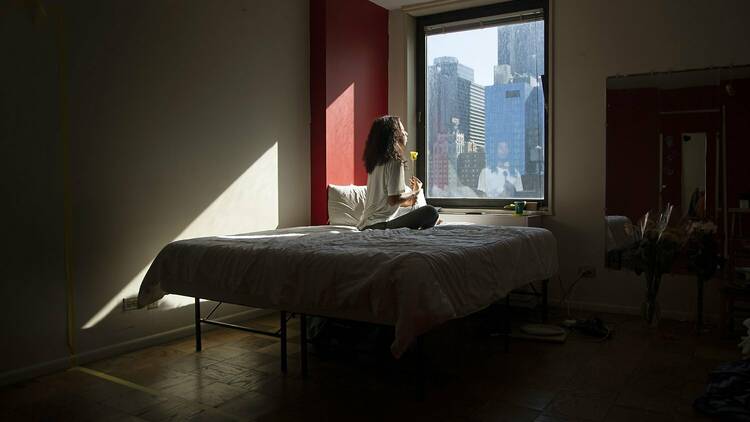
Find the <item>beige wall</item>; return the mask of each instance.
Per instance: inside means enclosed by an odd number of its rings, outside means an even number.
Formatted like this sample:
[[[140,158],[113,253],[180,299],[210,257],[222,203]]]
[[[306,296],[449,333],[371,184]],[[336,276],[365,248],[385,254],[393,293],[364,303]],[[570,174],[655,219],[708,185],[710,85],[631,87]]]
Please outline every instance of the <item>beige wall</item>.
[[[608,271],[603,268],[604,244],[604,227],[602,223],[604,206],[606,77],[610,75],[695,68],[750,63],[750,49],[744,41],[750,38],[746,17],[750,15],[750,2],[739,0],[708,2],[693,0],[607,2],[585,1],[553,1],[554,31],[554,126],[555,160],[554,164],[555,216],[549,220],[548,227],[558,236],[563,279],[571,280],[580,264],[599,265],[597,279],[581,283],[574,300],[594,304],[603,304],[632,309],[643,301],[644,287],[640,279],[627,272]],[[665,280],[660,297],[664,310],[692,315],[695,308],[695,285],[691,278],[670,277]],[[714,283],[706,298],[707,312],[717,312],[718,300]]]
[[[0,6],[0,50],[3,58],[0,73],[0,190],[2,196],[1,226],[3,255],[0,259],[0,294],[4,308],[0,336],[3,344],[0,348],[0,385],[3,374],[15,369],[67,357],[65,320],[66,314],[63,238],[63,198],[61,146],[58,135],[59,125],[57,52],[54,26],[32,22],[30,10],[20,7]]]
[[[590,308],[635,312],[643,299],[644,283],[630,273],[603,269],[604,255],[605,101],[606,76],[622,73],[634,73],[750,63],[750,48],[747,44],[750,34],[747,18],[750,14],[750,1],[730,0],[710,2],[694,0],[634,0],[617,2],[594,0],[551,0],[553,21],[554,111],[553,143],[554,147],[554,217],[545,217],[545,224],[557,236],[560,255],[561,275],[566,282],[572,282],[580,265],[597,265],[597,279],[584,279],[577,287],[573,300]],[[667,277],[660,297],[665,313],[680,317],[691,315],[695,308],[695,285],[691,279]],[[711,286],[706,297],[707,312],[717,312],[718,300],[715,286]],[[403,96],[404,89],[391,75],[390,97]],[[392,10],[391,15],[402,14]],[[633,169],[637,172],[637,159]]]
[[[411,151],[416,149],[417,130],[415,93],[409,93],[416,85],[416,70],[413,58],[416,53],[415,37],[411,36],[405,36],[405,34],[413,34],[416,30],[415,18],[399,11],[389,11],[389,55],[388,78],[389,82],[388,113],[400,117],[408,133],[412,134],[406,147]]]
[[[67,2],[64,10],[69,68],[71,166],[73,217],[73,273],[77,352],[86,358],[93,352],[192,324],[192,307],[171,297],[156,310],[121,311],[122,297],[136,295],[143,273],[162,246],[175,239],[309,224],[309,16],[307,0],[268,2],[241,0],[214,2],[143,1]],[[35,144],[16,142],[16,168],[33,156],[33,164],[47,172],[18,183],[19,192],[30,204],[18,210],[49,231],[52,242],[61,245],[61,195],[56,187],[40,192],[54,201],[48,210],[30,191],[36,184],[61,178],[56,115],[57,97],[34,96],[35,103],[22,111],[24,120],[34,117],[33,106],[52,107],[52,117],[24,135]],[[43,354],[0,361],[14,369],[64,354],[65,301],[60,293],[62,283],[60,251],[42,243],[56,261],[49,263],[58,270],[26,276],[56,292],[54,298],[25,294],[26,303],[11,305],[14,310],[47,308],[51,311],[27,312],[19,332],[37,323],[49,326],[45,331],[26,336],[16,347],[22,354],[29,350],[51,350]],[[42,82],[56,88],[54,74],[41,76]],[[21,256],[24,265],[39,265],[32,255]],[[225,314],[245,309],[237,307],[226,309]],[[32,223],[17,229],[19,237]],[[38,67],[29,53],[28,66]],[[34,239],[26,242],[40,244],[40,233]]]
[[[164,244],[178,238],[253,231],[309,223],[309,156],[308,1],[258,2],[248,0],[217,2],[84,2],[68,10],[71,52],[71,114],[74,197],[74,240],[77,326],[88,327],[79,333],[79,349],[90,350],[189,324],[192,307],[127,313],[107,309],[125,296],[137,293],[140,275]],[[103,308],[107,317],[96,322]]]

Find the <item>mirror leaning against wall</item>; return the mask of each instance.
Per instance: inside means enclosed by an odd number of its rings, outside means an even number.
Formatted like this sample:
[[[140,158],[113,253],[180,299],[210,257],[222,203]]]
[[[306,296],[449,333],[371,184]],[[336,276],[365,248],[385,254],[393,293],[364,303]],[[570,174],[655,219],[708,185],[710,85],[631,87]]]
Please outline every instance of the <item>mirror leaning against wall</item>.
[[[683,244],[690,227],[699,226],[715,231],[717,253],[722,261],[733,262],[733,258],[745,246],[750,235],[750,86],[750,66],[726,67],[609,77],[607,81],[606,180],[605,213],[606,237],[606,266],[615,269],[628,269],[633,246],[644,227],[644,217],[648,212],[650,224],[680,229]],[[675,258],[676,263],[668,272],[691,272]]]

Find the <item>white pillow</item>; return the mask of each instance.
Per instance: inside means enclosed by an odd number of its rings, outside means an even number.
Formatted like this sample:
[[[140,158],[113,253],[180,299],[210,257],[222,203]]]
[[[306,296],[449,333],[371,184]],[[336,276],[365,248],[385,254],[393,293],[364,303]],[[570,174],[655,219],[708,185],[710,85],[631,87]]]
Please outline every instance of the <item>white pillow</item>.
[[[338,225],[357,226],[364,211],[366,197],[367,187],[363,186],[347,185],[349,186],[328,185],[328,212],[330,225]]]

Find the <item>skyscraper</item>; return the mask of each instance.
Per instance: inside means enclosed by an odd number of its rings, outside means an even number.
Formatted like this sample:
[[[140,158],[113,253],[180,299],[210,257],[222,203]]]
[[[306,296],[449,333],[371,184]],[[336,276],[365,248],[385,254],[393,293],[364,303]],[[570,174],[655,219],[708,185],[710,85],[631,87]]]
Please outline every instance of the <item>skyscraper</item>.
[[[531,75],[536,76],[544,74],[544,22],[540,20],[519,24],[502,25],[498,27],[498,65],[509,65],[511,72],[515,75]]]
[[[518,171],[524,178],[524,190],[539,190],[541,182],[536,180],[542,171],[540,162],[543,162],[544,132],[543,118],[544,114],[542,93],[538,77],[523,76],[513,78],[509,83],[492,85],[485,88],[486,102],[486,155],[488,168],[505,167]],[[531,196],[537,192],[530,192]]]
[[[485,147],[485,92],[484,87],[475,83],[471,82],[469,89],[469,97],[468,136],[468,142],[473,144],[478,151],[483,151]]]
[[[457,175],[459,182],[463,185],[472,189],[477,189],[479,176],[486,165],[486,157],[484,151],[474,151],[469,151],[459,154],[457,160]]]
[[[494,69],[494,84],[485,88],[486,121],[485,126],[487,168],[494,169],[499,167],[508,168],[511,174],[517,171],[523,181],[523,192],[518,192],[520,196],[538,197],[543,193],[544,153],[544,96],[541,85],[541,76],[544,72],[544,21],[532,21],[523,23],[503,25],[498,27],[498,63]]]
[[[454,131],[453,119],[458,118],[458,132],[464,134],[466,142],[472,142],[481,149],[484,147],[485,137],[484,87],[474,83],[474,70],[459,63],[455,57],[440,57],[433,60],[433,65],[428,67],[429,100],[429,133],[430,139],[436,139],[437,135],[441,133],[445,134]]]
[[[484,149],[485,141],[485,97],[484,87],[473,82],[474,78],[474,70],[461,64],[453,57],[438,57],[428,69],[428,132],[430,151],[428,166],[431,194],[436,195],[438,191],[432,192],[432,188],[439,190],[441,195],[448,195],[454,192],[461,182],[457,174],[458,155]]]

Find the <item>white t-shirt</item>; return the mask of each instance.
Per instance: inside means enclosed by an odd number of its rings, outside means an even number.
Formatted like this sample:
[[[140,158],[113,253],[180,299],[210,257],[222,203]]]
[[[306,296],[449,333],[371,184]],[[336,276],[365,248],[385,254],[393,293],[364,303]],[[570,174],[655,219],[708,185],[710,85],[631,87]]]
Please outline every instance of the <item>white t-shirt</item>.
[[[490,168],[485,168],[480,172],[477,189],[486,193],[488,197],[496,197],[505,198],[514,197],[517,192],[523,191],[522,177],[517,170],[511,170],[505,167],[497,167],[494,172]]]
[[[376,166],[368,176],[366,201],[364,210],[358,226],[359,229],[375,224],[389,221],[395,218],[399,210],[399,204],[388,205],[388,196],[401,195],[406,191],[404,170],[402,162],[396,159],[392,159],[384,164]]]

